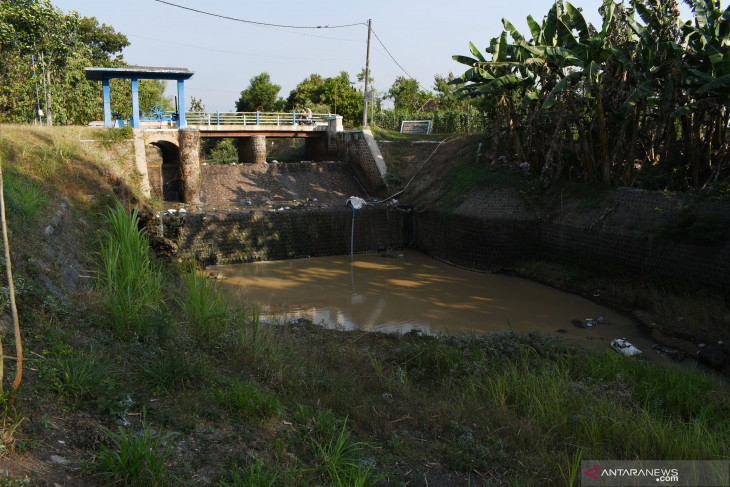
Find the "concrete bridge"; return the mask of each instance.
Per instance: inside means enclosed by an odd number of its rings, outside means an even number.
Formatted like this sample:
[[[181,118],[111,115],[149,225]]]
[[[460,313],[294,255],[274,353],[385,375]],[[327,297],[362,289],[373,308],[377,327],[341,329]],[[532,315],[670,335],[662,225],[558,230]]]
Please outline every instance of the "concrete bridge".
[[[134,130],[136,166],[142,176],[142,190],[149,196],[151,192],[146,157],[146,146],[151,143],[162,151],[162,186],[170,186],[168,193],[185,203],[199,203],[201,183],[201,170],[199,158],[201,137],[237,138],[238,162],[255,164],[266,162],[266,137],[305,138],[306,157],[315,162],[331,156],[359,160],[361,178],[373,188],[382,187],[386,169],[382,157],[369,131],[356,131],[362,137],[348,136],[343,132],[342,117],[330,114],[246,112],[188,112],[185,108],[184,82],[195,73],[184,68],[128,66],[122,68],[86,67],[86,79],[102,82],[102,95],[104,106],[104,126],[109,129],[126,125],[126,120],[112,120],[110,89],[110,79],[127,79],[131,81],[132,101],[132,115],[128,123]],[[145,79],[174,80],[177,84],[177,112],[168,112],[161,106],[152,107],[149,113],[140,113],[138,95],[138,82]]]

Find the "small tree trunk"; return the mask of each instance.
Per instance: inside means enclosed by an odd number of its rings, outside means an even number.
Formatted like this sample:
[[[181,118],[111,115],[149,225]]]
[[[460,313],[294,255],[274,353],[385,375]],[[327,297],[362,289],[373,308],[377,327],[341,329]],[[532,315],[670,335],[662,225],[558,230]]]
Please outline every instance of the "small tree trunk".
[[[5,253],[6,267],[6,273],[8,281],[8,286],[11,310],[14,328],[17,364],[16,369],[16,375],[12,387],[13,400],[22,378],[23,358],[22,344],[21,340],[19,322],[15,298],[14,283],[13,283],[7,227],[5,213],[5,208],[2,169],[0,165],[0,220],[2,232]],[[1,382],[4,369],[0,364],[0,391],[1,389]],[[4,355],[0,355],[0,362],[4,362]],[[2,348],[0,348],[0,354],[2,354]]]

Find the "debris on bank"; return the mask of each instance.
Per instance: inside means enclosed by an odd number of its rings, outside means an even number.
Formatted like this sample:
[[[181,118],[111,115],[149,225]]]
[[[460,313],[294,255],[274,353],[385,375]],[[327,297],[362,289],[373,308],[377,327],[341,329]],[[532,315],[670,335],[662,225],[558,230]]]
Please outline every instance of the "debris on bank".
[[[626,357],[634,357],[642,355],[641,351],[627,340],[624,338],[619,339],[614,339],[610,344],[610,348],[620,353]]]

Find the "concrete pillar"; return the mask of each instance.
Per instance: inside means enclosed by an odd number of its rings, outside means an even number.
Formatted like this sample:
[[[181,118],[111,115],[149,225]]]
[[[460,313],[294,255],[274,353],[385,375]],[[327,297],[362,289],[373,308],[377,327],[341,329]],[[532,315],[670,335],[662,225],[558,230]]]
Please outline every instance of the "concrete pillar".
[[[110,88],[109,79],[105,78],[102,80],[103,96],[104,114],[104,118],[105,128],[109,129],[112,128],[111,110],[110,99]]]
[[[342,132],[344,130],[343,125],[343,116],[336,115],[328,118],[328,135],[332,135],[338,132]]]
[[[132,106],[132,127],[136,129],[140,128],[140,115],[139,108],[138,85],[138,78],[131,78],[131,84]]]
[[[182,199],[184,203],[195,204],[200,204],[200,199],[201,177],[199,157],[200,147],[200,132],[196,129],[185,128],[179,131],[180,160],[183,186],[182,191]]]
[[[142,176],[140,182],[140,190],[145,197],[151,197],[151,191],[147,167],[146,154],[146,148],[143,129],[133,129],[134,137],[135,163],[138,173]]]
[[[321,161],[325,159],[327,153],[327,149],[324,137],[307,137],[305,140],[305,156],[307,160],[316,161]]]
[[[262,135],[255,135],[257,136],[242,137],[238,139],[238,161],[241,163],[249,163],[256,164],[266,162],[266,137]]]

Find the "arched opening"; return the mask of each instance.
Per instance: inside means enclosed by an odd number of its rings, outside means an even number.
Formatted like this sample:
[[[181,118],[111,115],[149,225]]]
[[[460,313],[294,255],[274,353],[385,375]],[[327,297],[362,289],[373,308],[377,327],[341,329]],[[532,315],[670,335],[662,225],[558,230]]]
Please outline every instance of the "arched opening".
[[[178,146],[170,142],[164,141],[157,141],[150,143],[160,149],[162,159],[161,170],[161,195],[163,201],[170,201],[179,202],[183,201],[183,185],[181,167],[180,152]]]

